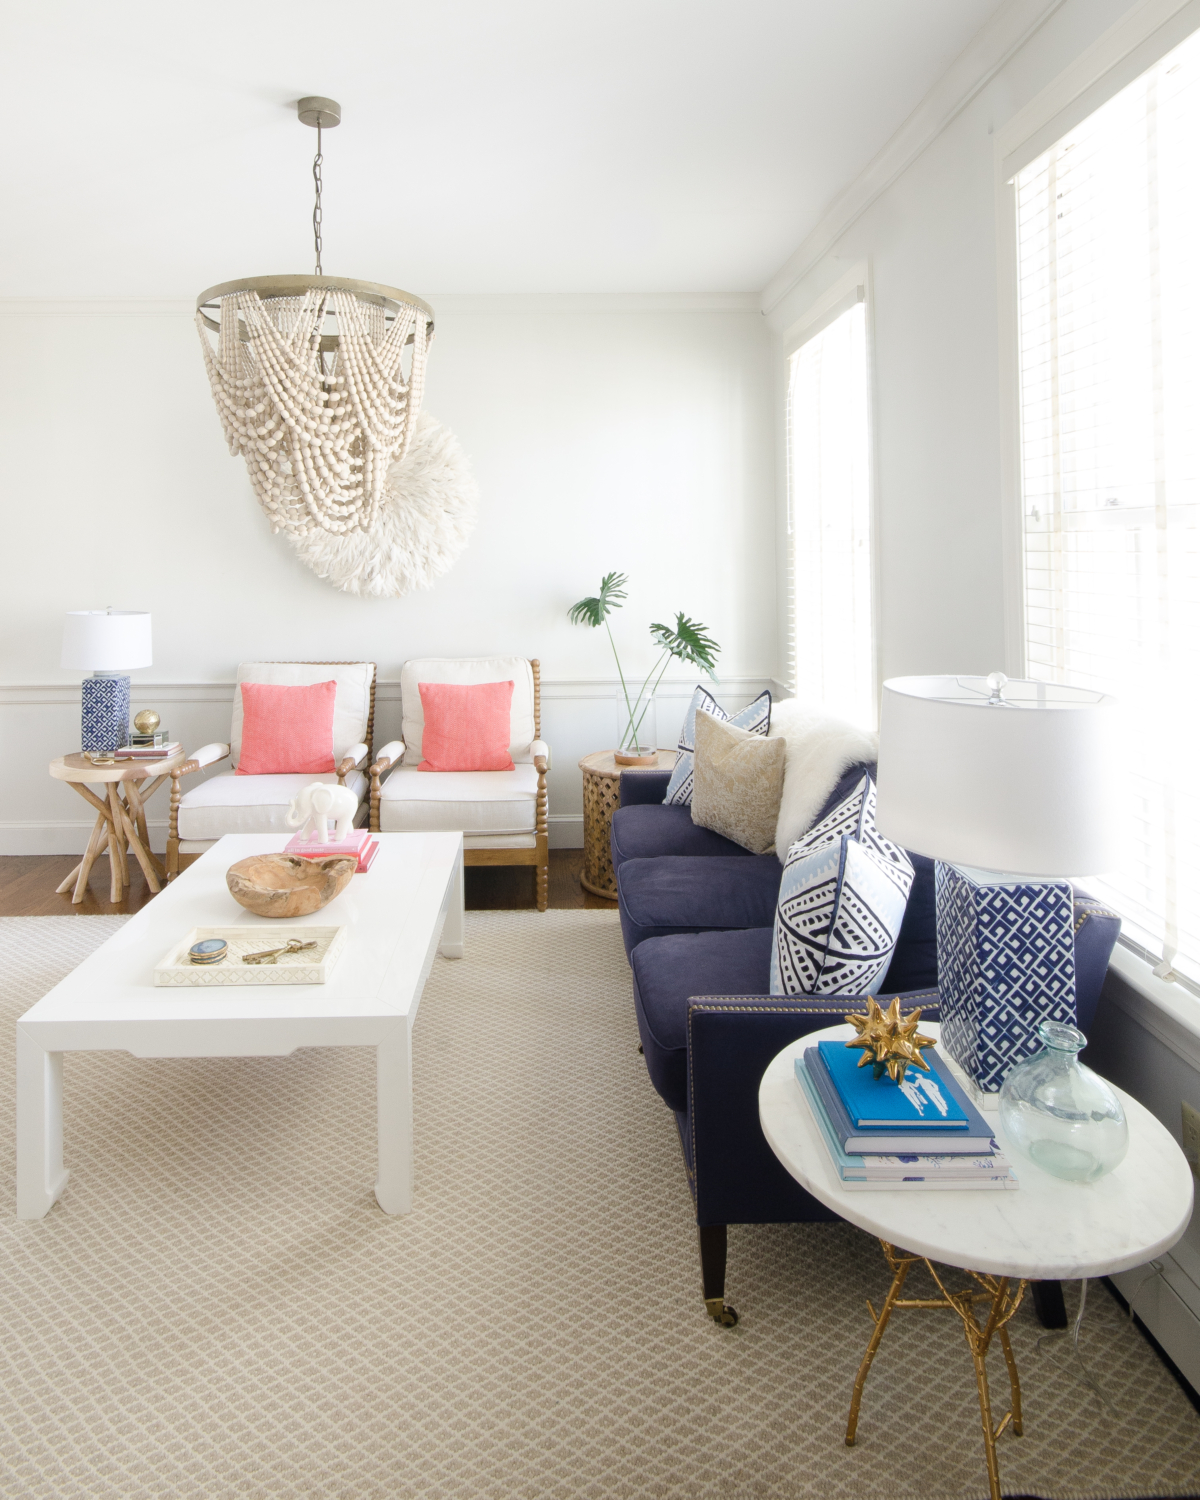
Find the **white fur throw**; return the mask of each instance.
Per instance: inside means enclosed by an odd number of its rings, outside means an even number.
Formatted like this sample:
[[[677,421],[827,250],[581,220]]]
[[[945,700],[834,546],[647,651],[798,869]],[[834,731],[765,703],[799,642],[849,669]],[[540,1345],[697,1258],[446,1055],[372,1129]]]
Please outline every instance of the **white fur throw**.
[[[769,738],[784,737],[787,743],[783,792],[776,829],[776,851],[781,862],[785,862],[791,845],[808,830],[843,772],[857,762],[875,763],[878,753],[878,737],[797,699],[776,702],[772,708]]]
[[[365,596],[388,597],[430,587],[457,559],[475,526],[477,489],[469,461],[451,431],[424,412],[419,416],[407,455],[389,468],[377,520],[372,529],[335,534],[313,526],[305,536],[290,537],[297,556],[313,571],[343,591]]]

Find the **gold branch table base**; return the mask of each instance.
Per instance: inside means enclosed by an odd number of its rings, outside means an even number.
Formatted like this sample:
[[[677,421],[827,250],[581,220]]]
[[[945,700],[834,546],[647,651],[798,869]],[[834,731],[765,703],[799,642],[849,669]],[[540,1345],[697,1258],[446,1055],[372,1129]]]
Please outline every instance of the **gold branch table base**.
[[[931,1260],[905,1253],[882,1239],[880,1244],[893,1273],[892,1283],[878,1315],[869,1299],[866,1303],[875,1327],[854,1383],[845,1441],[848,1447],[855,1444],[860,1407],[865,1382],[893,1310],[954,1310],[961,1319],[974,1366],[982,1424],[991,1500],[1002,1500],[995,1442],[1010,1423],[1016,1437],[1023,1434],[1019,1377],[1006,1326],[1021,1304],[1027,1281],[1018,1281],[1013,1291],[1011,1279],[967,1271],[979,1290],[949,1291]],[[993,1337],[999,1340],[1007,1368],[1011,1392],[1011,1407],[998,1424],[993,1425],[986,1359]],[[921,1260],[943,1296],[930,1299],[902,1298],[901,1294],[910,1269]],[[976,1307],[983,1309],[982,1321],[976,1316]]]
[[[79,753],[61,757],[49,763],[50,776],[65,782],[98,813],[82,859],[57,888],[59,894],[72,889],[72,904],[82,903],[94,861],[107,851],[110,862],[110,901],[117,904],[130,883],[128,854],[134,855],[152,892],[157,893],[168,878],[165,867],[150,848],[144,804],[167,779],[171,770],[186,758],[180,751],[172,756],[150,763],[123,761],[98,766]]]

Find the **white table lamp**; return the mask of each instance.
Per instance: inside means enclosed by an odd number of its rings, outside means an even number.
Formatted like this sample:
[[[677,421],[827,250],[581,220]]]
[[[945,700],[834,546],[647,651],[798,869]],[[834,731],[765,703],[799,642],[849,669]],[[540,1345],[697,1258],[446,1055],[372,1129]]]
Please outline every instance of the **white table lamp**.
[[[938,969],[944,1044],[983,1091],[996,1093],[1012,1065],[1040,1048],[1035,1029],[1041,1020],[1075,1021],[1073,894],[1068,877],[1109,872],[1118,860],[1112,807],[1115,700],[1109,695],[1055,683],[1007,679],[999,672],[987,678],[938,676],[891,679],[883,687],[878,768],[877,824],[881,833],[907,849],[936,859]]]
[[[103,611],[70,611],[65,618],[61,664],[63,668],[93,672],[82,684],[82,750],[95,752],[110,752],[125,744],[129,735],[129,671],[152,665],[151,615],[147,612],[109,610]]]

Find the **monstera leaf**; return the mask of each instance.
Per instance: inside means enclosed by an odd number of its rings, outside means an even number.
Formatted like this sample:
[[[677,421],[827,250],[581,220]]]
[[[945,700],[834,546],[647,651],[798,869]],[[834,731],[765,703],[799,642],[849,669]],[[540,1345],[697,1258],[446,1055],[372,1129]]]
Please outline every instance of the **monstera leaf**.
[[[706,632],[706,628],[702,623],[691,620],[680,611],[673,628],[660,623],[654,623],[649,627],[652,637],[659,648],[680,660],[695,665],[716,681],[715,662],[721,648]]]
[[[569,622],[595,628],[606,622],[608,615],[620,606],[627,596],[623,587],[628,583],[627,576],[616,572],[609,572],[601,581],[599,595],[581,599],[569,611]]]

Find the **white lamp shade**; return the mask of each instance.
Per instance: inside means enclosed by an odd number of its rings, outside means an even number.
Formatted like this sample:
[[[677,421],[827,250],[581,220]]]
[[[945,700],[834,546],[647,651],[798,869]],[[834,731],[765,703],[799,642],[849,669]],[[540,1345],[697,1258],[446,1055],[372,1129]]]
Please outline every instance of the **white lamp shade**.
[[[992,703],[986,678],[933,676],[892,679],[883,685],[877,795],[878,831],[906,849],[951,863],[1024,876],[1098,875],[1113,870],[1119,857],[1112,813],[1116,746],[1115,699],[1108,695],[1059,684],[1014,679],[1002,686],[1003,704]]]
[[[151,617],[148,612],[122,611],[70,611],[65,618],[61,664],[63,668],[88,671],[124,672],[152,665]]]

